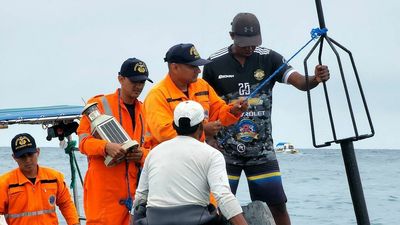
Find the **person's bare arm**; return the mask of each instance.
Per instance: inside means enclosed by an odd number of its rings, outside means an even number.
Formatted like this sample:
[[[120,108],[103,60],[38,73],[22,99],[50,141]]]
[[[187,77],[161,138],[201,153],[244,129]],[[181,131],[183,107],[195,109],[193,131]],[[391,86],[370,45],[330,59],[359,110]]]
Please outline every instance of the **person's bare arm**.
[[[314,76],[309,76],[309,89],[313,89],[314,87],[318,86],[319,83],[329,80],[330,76],[328,67],[325,65],[317,65],[315,68]],[[288,79],[288,83],[294,86],[298,89],[304,91],[308,90],[307,89],[306,77],[303,75],[297,72],[293,72]]]
[[[240,214],[239,214],[235,216],[233,216],[230,220],[229,218],[229,222],[233,225],[248,225],[248,224],[244,217],[242,213]]]

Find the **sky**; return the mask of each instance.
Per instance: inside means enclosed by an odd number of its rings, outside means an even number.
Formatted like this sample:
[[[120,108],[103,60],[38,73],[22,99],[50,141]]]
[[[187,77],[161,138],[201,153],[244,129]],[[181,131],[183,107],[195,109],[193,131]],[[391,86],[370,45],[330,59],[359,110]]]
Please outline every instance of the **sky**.
[[[260,21],[264,47],[270,48],[289,58],[310,39],[309,31],[319,25],[314,1],[288,0],[284,1],[254,0],[185,1],[181,0],[159,1],[97,1],[62,1],[38,0],[34,1],[3,1],[0,10],[0,109],[57,105],[84,105],[82,99],[86,100],[95,95],[113,92],[118,88],[117,74],[123,61],[128,58],[135,57],[145,61],[149,69],[151,79],[156,82],[164,78],[168,67],[163,61],[166,51],[172,46],[179,43],[193,43],[203,58],[232,43],[229,36],[231,19],[239,12],[250,12],[255,14]],[[400,92],[398,88],[400,65],[396,60],[400,49],[400,28],[399,19],[400,3],[395,0],[376,1],[372,0],[327,0],[322,2],[328,35],[351,51],[355,61],[375,131],[374,137],[354,142],[354,148],[400,149],[399,134],[399,104]],[[306,93],[284,84],[277,84],[274,89],[273,100],[273,135],[275,142],[289,141],[299,148],[313,148]],[[326,85],[331,99],[337,137],[342,138],[354,136],[341,82],[337,61],[330,52],[328,45],[324,45],[323,64],[328,65],[331,72],[331,79]],[[323,87],[319,86],[311,92],[315,118],[317,144],[332,140],[326,109],[323,102]],[[35,136],[39,146],[59,146],[57,141],[46,142],[46,131],[36,125],[13,125],[8,129],[0,129],[0,146],[9,146],[12,137],[21,132],[29,132]],[[354,99],[354,111],[360,135],[371,133],[354,80],[348,58],[344,54],[343,63],[345,74],[349,79],[348,88]],[[311,44],[289,63],[304,75],[303,59],[310,50]],[[140,98],[142,101],[152,85],[147,84]],[[309,66],[311,73],[316,62],[314,57]],[[336,143],[330,148],[341,148]]]

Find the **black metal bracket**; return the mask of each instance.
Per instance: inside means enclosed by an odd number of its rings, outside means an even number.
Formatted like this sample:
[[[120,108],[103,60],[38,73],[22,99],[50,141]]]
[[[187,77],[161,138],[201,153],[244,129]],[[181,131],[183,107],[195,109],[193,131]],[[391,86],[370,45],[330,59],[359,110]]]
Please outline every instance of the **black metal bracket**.
[[[304,65],[307,88],[310,83],[309,79],[307,61],[314,52],[317,47],[319,47],[318,56],[318,63],[322,66],[322,54],[324,41],[326,41],[336,58],[339,68],[341,81],[345,94],[354,134],[353,136],[342,138],[338,138],[336,130],[334,117],[332,111],[331,104],[326,83],[323,81],[323,88],[332,136],[331,140],[322,141],[322,143],[317,143],[315,132],[315,123],[312,108],[312,103],[311,92],[308,87],[307,94],[309,113],[312,136],[313,145],[317,148],[329,146],[333,143],[340,144],[344,163],[355,213],[358,225],[369,225],[370,223],[367,209],[365,201],[354,149],[353,142],[356,141],[372,137],[375,133],[370,115],[356,66],[351,52],[341,44],[331,38],[327,34],[323,34],[318,40],[304,59]],[[345,75],[343,69],[341,57],[336,49],[337,47],[346,52],[350,59],[359,92],[361,96],[362,102],[369,126],[370,133],[364,134],[360,134],[357,125]],[[326,28],[324,18],[322,7],[321,0],[315,0],[318,15],[319,23],[321,29]]]
[[[339,139],[337,135],[333,115],[328,93],[328,89],[326,84],[324,81],[323,86],[326,104],[329,116],[329,120],[333,138],[332,140],[328,140],[322,143],[316,143],[315,126],[312,105],[311,91],[307,90],[308,105],[313,144],[316,148],[329,146],[333,143],[339,144],[344,141],[356,141],[371,137],[375,134],[372,122],[358,73],[352,54],[349,50],[331,38],[327,34],[323,34],[318,40],[304,59],[304,66],[307,86],[309,86],[309,77],[307,61],[319,45],[318,60],[319,64],[322,64],[322,53],[324,41],[326,41],[335,55],[338,63],[343,87],[345,91],[348,109],[350,114],[354,133],[354,136]],[[335,47],[335,45],[347,53],[350,59],[357,84],[362,100],[365,112],[369,123],[370,133],[366,134],[359,134],[352,105],[342,64],[342,61],[338,52]],[[320,26],[321,29],[326,28],[321,4],[321,0],[316,0],[317,9]]]

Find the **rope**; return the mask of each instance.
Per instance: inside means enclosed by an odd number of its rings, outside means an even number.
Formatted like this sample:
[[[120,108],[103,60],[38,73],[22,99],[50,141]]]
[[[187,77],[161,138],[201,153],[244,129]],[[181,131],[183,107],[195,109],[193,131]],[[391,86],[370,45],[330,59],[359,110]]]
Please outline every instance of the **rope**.
[[[313,40],[314,39],[318,37],[318,36],[322,36],[326,34],[328,30],[327,28],[315,28],[313,29],[312,29],[310,33]]]
[[[318,37],[326,34],[328,30],[327,28],[319,29],[321,28],[315,28],[310,31],[311,39],[304,45],[293,55],[286,61],[276,70],[275,69],[274,73],[256,87],[255,90],[250,93],[245,99],[246,101],[250,98],[254,97],[260,90],[286,66],[292,59],[296,56],[308,45],[315,39]],[[232,127],[227,133],[227,134],[224,139],[220,142],[219,143],[220,145],[224,144],[227,139],[232,136]],[[233,128],[233,130],[236,130],[238,126],[238,122]]]
[[[67,146],[64,150],[67,155],[68,153],[69,157],[71,172],[71,182],[70,187],[72,190],[75,186],[76,173],[77,171],[80,178],[81,183],[83,184],[83,179],[78,165],[77,162],[74,152],[76,149],[76,141],[74,140],[70,140],[72,141],[68,141]]]
[[[129,175],[128,172],[129,168],[129,164],[128,160],[125,160],[126,168],[125,166],[126,171],[125,178],[126,176],[127,186],[128,192],[127,199],[125,199],[123,203],[127,208],[129,212],[131,211],[133,204],[133,200],[130,193]]]
[[[247,100],[252,97],[259,92],[259,90],[263,87],[283,69],[292,59],[296,56],[309,44],[315,39],[318,37],[326,34],[328,30],[327,28],[319,29],[321,28],[315,28],[310,31],[311,36],[311,39],[303,46],[293,55],[288,59],[290,60],[285,61],[278,69],[274,71],[275,72],[260,84],[258,85],[254,91],[250,93],[251,94],[244,99]]]
[[[75,185],[75,180],[76,176],[74,164],[74,156],[73,151],[75,147],[76,141],[68,141],[67,146],[64,150],[65,150],[65,153],[69,155],[69,160],[71,172],[71,181],[70,188],[73,189]]]

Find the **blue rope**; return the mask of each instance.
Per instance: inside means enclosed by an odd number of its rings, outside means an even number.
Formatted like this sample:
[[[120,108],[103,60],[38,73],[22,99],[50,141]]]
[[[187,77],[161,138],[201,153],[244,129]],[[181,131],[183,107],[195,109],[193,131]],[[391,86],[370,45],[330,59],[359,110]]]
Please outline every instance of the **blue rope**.
[[[292,56],[276,70],[275,70],[273,74],[256,87],[256,88],[252,93],[251,91],[250,95],[245,98],[245,100],[247,100],[252,97],[259,92],[259,90],[263,87],[283,69],[292,59],[296,56],[309,44],[315,39],[318,37],[323,35],[327,33],[328,29],[326,28],[321,29],[319,28],[315,28],[310,31],[311,36],[311,39],[303,46]]]
[[[318,37],[319,36],[325,35],[327,33],[328,29],[326,28],[315,28],[313,29],[312,29],[310,33],[312,38],[314,39]]]
[[[128,195],[127,199],[125,199],[123,203],[124,203],[124,204],[127,208],[129,212],[130,212],[133,206],[133,200],[130,193],[129,171],[129,163],[127,159],[126,162],[126,169],[125,167],[126,171],[125,170],[126,174],[126,179],[127,183]]]
[[[315,39],[318,37],[326,34],[328,30],[327,28],[319,29],[321,28],[315,28],[310,31],[311,36],[311,39],[303,46],[292,56],[285,62],[276,70],[275,70],[273,74],[257,86],[255,90],[250,93],[250,95],[245,98],[246,101],[250,98],[254,97],[261,89],[262,88],[273,78],[296,56],[309,44]],[[231,136],[232,136],[231,132],[228,131],[226,137],[220,142],[219,143],[220,145],[224,144],[227,139]],[[238,126],[237,122],[235,126],[234,125],[234,130],[236,130]]]

